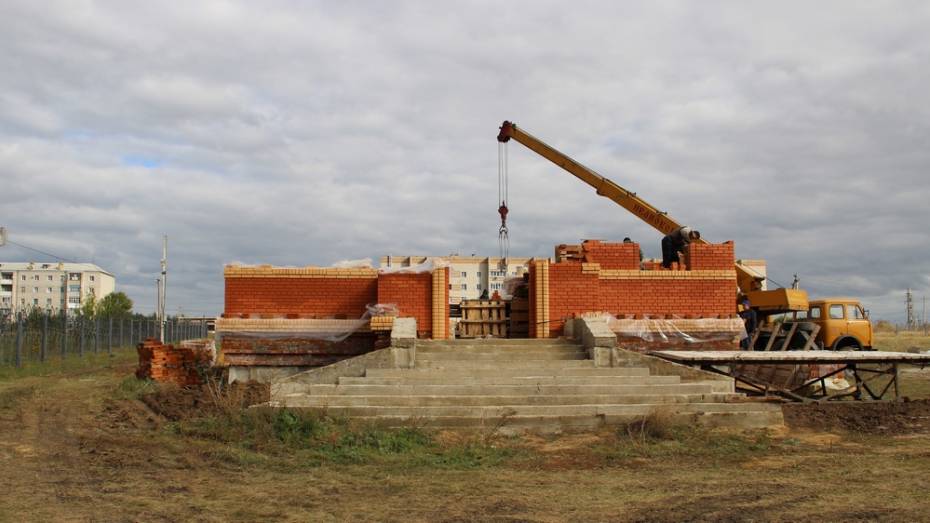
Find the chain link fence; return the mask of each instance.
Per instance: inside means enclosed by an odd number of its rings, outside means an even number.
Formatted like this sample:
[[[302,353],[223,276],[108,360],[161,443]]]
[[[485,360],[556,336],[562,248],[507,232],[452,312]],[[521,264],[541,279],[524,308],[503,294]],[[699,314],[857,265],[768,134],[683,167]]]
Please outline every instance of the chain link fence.
[[[21,366],[27,362],[43,362],[53,358],[83,357],[88,354],[107,353],[134,347],[145,338],[159,338],[159,323],[155,318],[131,315],[86,317],[46,312],[33,312],[29,314],[19,314],[9,317],[0,317],[0,366]],[[165,323],[165,343],[171,343],[207,337],[207,325],[205,320],[192,320],[181,318],[168,318]]]

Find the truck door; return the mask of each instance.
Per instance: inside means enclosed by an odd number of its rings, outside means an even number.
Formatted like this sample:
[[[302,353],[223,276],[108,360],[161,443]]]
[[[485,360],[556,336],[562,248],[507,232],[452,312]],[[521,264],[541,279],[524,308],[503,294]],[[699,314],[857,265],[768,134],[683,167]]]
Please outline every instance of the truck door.
[[[848,335],[854,336],[866,347],[870,347],[872,342],[871,322],[865,315],[860,304],[846,304],[846,330]]]
[[[843,304],[838,304],[834,303],[827,306],[827,315],[826,319],[823,323],[824,336],[823,341],[825,347],[832,347],[835,341],[846,334],[848,330],[845,318],[845,308]]]

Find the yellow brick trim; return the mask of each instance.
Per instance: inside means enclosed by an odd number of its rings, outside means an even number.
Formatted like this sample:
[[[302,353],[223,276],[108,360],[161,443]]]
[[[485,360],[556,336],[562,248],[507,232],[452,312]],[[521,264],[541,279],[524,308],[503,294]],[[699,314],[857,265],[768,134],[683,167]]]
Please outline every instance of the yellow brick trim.
[[[359,320],[355,319],[340,320],[334,319],[284,319],[280,318],[268,319],[217,318],[215,328],[218,333],[253,332],[293,332],[297,333],[330,332],[350,329],[358,325]],[[359,330],[367,331],[369,325],[365,325]]]
[[[329,278],[342,279],[365,278],[375,278],[379,275],[377,269],[367,268],[325,268],[309,266],[300,268],[280,267],[273,267],[269,265],[253,266],[246,266],[226,265],[224,269],[224,278],[259,278],[264,277],[287,278]]]
[[[432,271],[432,335],[433,339],[444,339],[448,338],[447,325],[445,309],[446,270],[443,268]]]
[[[535,338],[545,338],[549,337],[549,317],[550,313],[549,304],[549,264],[548,260],[535,260],[535,287],[534,291],[536,324],[534,325]]]
[[[635,279],[665,279],[688,280],[698,279],[703,280],[736,280],[736,270],[695,270],[691,271],[673,270],[658,270],[652,271],[630,270],[608,269],[601,269],[596,273],[600,279],[612,280]],[[594,271],[586,271],[590,274]]]

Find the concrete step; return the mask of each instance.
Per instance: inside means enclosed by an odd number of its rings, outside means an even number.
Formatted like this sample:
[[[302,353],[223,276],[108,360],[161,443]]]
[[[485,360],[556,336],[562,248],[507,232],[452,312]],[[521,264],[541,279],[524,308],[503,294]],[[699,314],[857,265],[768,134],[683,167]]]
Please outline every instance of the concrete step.
[[[531,375],[540,376],[544,375],[555,376],[650,376],[649,368],[643,367],[621,367],[605,368],[584,367],[580,368],[538,369],[516,368],[475,369],[468,369],[467,375],[477,377],[504,376],[526,376]],[[436,368],[432,369],[421,368],[413,369],[367,369],[366,377],[431,376],[459,376],[464,373],[461,369]]]
[[[418,343],[416,349],[419,352],[427,353],[460,352],[469,352],[473,353],[490,352],[496,352],[515,353],[539,351],[580,351],[584,350],[582,346],[573,344],[517,345],[448,345],[432,345],[424,346]]]
[[[578,394],[600,395],[605,394],[627,395],[652,394],[710,394],[716,392],[711,384],[703,382],[651,385],[602,384],[598,385],[586,384],[560,384],[530,383],[523,385],[469,384],[350,384],[332,385],[328,384],[306,385],[301,389],[289,391],[292,393],[305,393],[311,395],[404,395],[427,396],[450,395],[511,395],[516,396],[539,395]]]
[[[583,384],[657,385],[676,384],[680,383],[680,376],[625,376],[609,375],[575,376],[534,375],[530,373],[526,375],[494,376],[474,376],[467,374],[459,374],[449,373],[439,376],[428,373],[417,375],[378,377],[342,377],[337,380],[340,385],[386,385],[391,384],[430,385],[475,384],[500,385],[546,384],[550,385],[561,384]]]
[[[620,425],[640,420],[659,409],[665,409],[676,423],[696,423],[715,427],[758,428],[782,425],[783,419],[780,406],[754,403],[690,403],[674,404],[652,403],[632,405],[517,406],[513,407],[465,407],[461,408],[429,407],[413,408],[353,407],[338,409],[326,407],[325,411],[332,415],[350,415],[354,420],[388,426],[416,426],[433,428],[480,429],[494,429],[506,434],[525,431],[542,432],[559,432],[569,430],[588,430],[606,426]],[[470,413],[466,415],[451,414],[452,412]]]
[[[418,351],[416,355],[416,361],[523,361],[527,360],[544,361],[573,360],[580,360],[587,359],[587,352],[573,350],[571,351],[516,351],[484,352],[451,351],[435,352],[426,352]]]
[[[571,346],[564,347],[552,347],[548,348],[526,347],[520,347],[515,349],[496,347],[466,347],[450,349],[433,348],[429,349],[417,348],[416,351],[418,356],[447,355],[451,354],[464,355],[471,357],[482,355],[512,355],[526,358],[539,354],[556,354],[577,355],[575,354],[587,355],[587,351],[579,347]]]
[[[456,406],[546,405],[603,405],[657,403],[730,402],[742,399],[742,394],[710,394],[622,395],[611,394],[605,395],[534,395],[512,396],[466,395],[428,396],[387,395],[377,396],[318,395],[292,394],[277,399],[286,406],[295,408],[312,407],[394,406],[399,407]]]
[[[468,339],[444,340],[417,340],[417,348],[426,347],[448,347],[471,346],[489,346],[512,347],[555,346],[580,346],[579,341],[563,338],[529,339],[491,338],[466,338]]]
[[[485,361],[461,360],[430,360],[416,356],[416,368],[429,369],[441,368],[446,369],[469,369],[478,370],[501,369],[532,369],[541,370],[571,368],[594,368],[594,362],[590,360],[511,360],[497,361],[493,360]]]
[[[379,416],[403,416],[415,419],[449,417],[480,418],[503,418],[511,416],[603,416],[608,420],[612,417],[620,420],[647,415],[659,408],[664,408],[671,415],[745,412],[745,407],[731,408],[735,404],[725,403],[640,403],[636,404],[571,405],[455,405],[406,407],[384,406],[343,406],[325,405],[326,413],[333,416],[344,416],[353,418]],[[288,400],[287,407],[293,407]]]

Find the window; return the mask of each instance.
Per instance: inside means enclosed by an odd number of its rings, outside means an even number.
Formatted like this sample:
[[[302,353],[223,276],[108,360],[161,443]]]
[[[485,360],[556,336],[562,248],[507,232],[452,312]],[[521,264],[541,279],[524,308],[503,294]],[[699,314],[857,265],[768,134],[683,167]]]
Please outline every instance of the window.
[[[48,275],[47,279],[49,280],[47,281],[53,281],[53,277],[52,275]]]
[[[844,306],[840,304],[834,304],[830,306],[829,311],[829,315],[830,319],[843,319],[843,312]]]
[[[65,286],[61,286],[60,288],[60,292],[63,293],[67,290],[66,289]]]
[[[808,313],[807,311],[797,311],[795,315],[795,319],[799,320],[803,320],[807,319]]]
[[[481,276],[481,272],[480,271],[476,273],[477,278],[479,278],[480,280]]]
[[[813,319],[820,319],[821,317],[821,309],[819,306],[815,306],[810,308],[810,318]]]
[[[47,293],[51,293],[53,292],[53,288],[51,287],[47,287]]]
[[[452,288],[452,284],[448,284],[448,289],[451,290]]]
[[[22,275],[21,278],[22,281],[26,281],[27,277],[26,279],[26,275]]]
[[[38,275],[34,275],[33,279],[36,281],[39,281],[40,280],[40,276]]]
[[[482,290],[482,285],[483,284],[479,283],[476,285],[476,289],[478,290]]]
[[[52,303],[52,299],[50,298],[49,297],[46,301],[46,305],[47,307],[51,307]]]
[[[37,287],[33,287],[33,291],[34,293],[38,293],[39,292],[39,288]]]
[[[20,290],[21,293],[25,293],[26,291],[26,287],[21,285]]]
[[[858,305],[854,304],[847,304],[847,319],[856,320],[860,320],[864,319],[864,315],[863,315],[861,310]]]
[[[38,298],[34,298],[33,303],[34,306],[38,306],[39,305],[39,301]]]
[[[467,284],[461,284],[461,290],[467,290]]]
[[[467,272],[461,272],[461,277],[465,278],[466,276],[467,278]]]
[[[80,291],[80,285],[73,285],[73,284],[68,286],[68,292],[75,293],[79,293]]]
[[[92,274],[89,278],[89,279],[91,282],[95,281],[95,276],[93,275]]]
[[[79,305],[80,303],[80,297],[75,296],[73,297],[69,297],[68,299],[68,303],[71,304],[75,304]]]
[[[491,289],[494,290],[501,290],[502,286],[502,284],[500,283],[492,283],[491,285]]]

